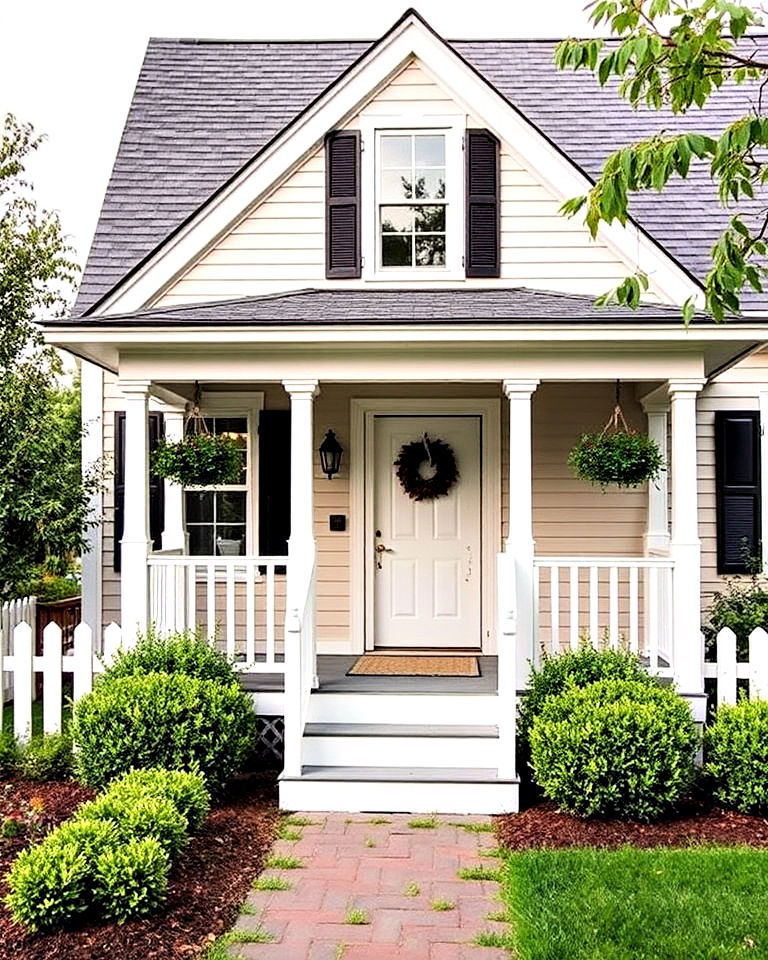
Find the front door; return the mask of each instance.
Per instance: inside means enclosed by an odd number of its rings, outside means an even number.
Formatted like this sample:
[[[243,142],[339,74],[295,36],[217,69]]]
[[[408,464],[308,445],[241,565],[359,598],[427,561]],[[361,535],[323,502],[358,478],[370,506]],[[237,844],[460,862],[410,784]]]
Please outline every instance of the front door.
[[[481,417],[477,416],[377,416],[374,420],[374,495],[372,552],[374,559],[374,647],[379,648],[481,648]],[[453,449],[459,476],[447,493],[435,499],[416,501],[402,487],[394,464],[403,446],[425,438],[443,441]],[[427,461],[421,465],[421,474],[427,477],[433,472]]]

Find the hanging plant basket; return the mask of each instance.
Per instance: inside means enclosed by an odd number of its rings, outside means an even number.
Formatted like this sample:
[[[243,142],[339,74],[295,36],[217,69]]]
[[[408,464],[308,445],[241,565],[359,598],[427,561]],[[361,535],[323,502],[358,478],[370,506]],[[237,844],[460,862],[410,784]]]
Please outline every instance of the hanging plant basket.
[[[201,433],[193,433],[176,442],[160,441],[153,454],[152,461],[153,472],[158,476],[184,486],[214,486],[230,484],[239,482],[243,469],[242,446],[233,438]]]
[[[411,499],[418,501],[433,500],[447,494],[456,482],[459,476],[455,455],[450,445],[439,439],[432,440],[425,434],[422,439],[403,445],[394,464],[397,468],[397,476],[403,489]],[[426,463],[433,472],[431,476],[425,474],[422,467]]]
[[[623,488],[631,488],[656,479],[664,468],[663,456],[654,440],[629,428],[625,420],[618,401],[614,411],[602,432],[582,434],[570,453],[568,459],[569,467],[578,478],[600,487],[615,486]]]

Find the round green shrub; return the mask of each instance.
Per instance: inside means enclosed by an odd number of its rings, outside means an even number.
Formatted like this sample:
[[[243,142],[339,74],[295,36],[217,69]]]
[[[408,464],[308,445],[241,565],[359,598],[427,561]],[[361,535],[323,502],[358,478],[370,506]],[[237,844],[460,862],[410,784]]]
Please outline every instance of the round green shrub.
[[[528,688],[521,699],[517,733],[519,744],[528,745],[531,728],[535,718],[541,711],[549,697],[563,693],[569,686],[584,687],[599,680],[612,679],[626,679],[657,688],[659,681],[648,673],[635,655],[624,651],[608,649],[598,650],[586,644],[576,650],[543,657],[540,667],[531,669]]]
[[[76,821],[108,821],[115,825],[119,841],[123,844],[151,837],[157,840],[170,857],[174,857],[187,842],[187,820],[169,799],[134,796],[115,797],[106,793],[100,797],[81,806],[75,816]]]
[[[120,649],[100,680],[100,684],[109,683],[113,678],[154,673],[181,674],[205,680],[217,680],[229,684],[238,678],[231,664],[225,656],[210,645],[198,631],[181,631],[162,637],[151,627],[145,635],[139,637],[135,645],[129,649]]]
[[[74,764],[72,740],[68,734],[47,734],[34,738],[22,749],[20,766],[22,775],[28,779],[38,781],[60,781],[70,779],[72,775]]]
[[[634,487],[656,479],[663,468],[663,458],[657,444],[645,434],[618,430],[613,432],[582,434],[569,454],[568,463],[572,471],[578,478],[602,487],[612,485],[622,487]]]
[[[90,906],[90,864],[79,845],[72,843],[53,845],[43,843],[22,851],[16,859],[7,877],[9,892],[5,900],[14,920],[33,932],[63,926],[74,918],[87,912]]]
[[[98,855],[107,847],[117,845],[120,841],[120,835],[116,824],[108,820],[84,820],[66,820],[44,838],[42,842],[51,852],[64,846],[76,845],[89,864],[93,866]]]
[[[694,772],[693,760],[697,745],[696,729],[687,703],[670,689],[630,680],[603,680],[582,688],[572,687],[560,695],[549,698],[533,723],[530,741],[534,776],[546,795],[565,811],[583,817],[614,817],[650,822],[670,811],[684,796],[692,784]]]
[[[170,861],[159,842],[153,838],[146,838],[103,850],[95,863],[95,877],[94,902],[101,916],[121,924],[130,919],[148,914],[155,910],[163,900],[167,890]]]
[[[723,805],[746,813],[765,814],[768,810],[768,701],[741,699],[736,705],[720,705],[713,722],[705,732],[705,772],[710,780],[713,796]]]
[[[147,797],[163,798],[172,802],[180,814],[185,817],[189,830],[193,832],[199,829],[210,809],[210,797],[203,778],[199,774],[180,771],[172,771],[158,768],[143,770],[134,770],[113,781],[108,788],[108,795],[114,799],[126,799],[130,800]]]
[[[72,732],[77,751],[77,768],[80,779],[89,786],[101,788],[115,778],[136,768],[164,767],[173,770],[187,770],[201,773],[211,793],[219,793],[230,778],[241,770],[249,756],[256,736],[256,720],[250,699],[236,683],[227,684],[175,674],[156,673],[143,676],[117,677],[103,684],[75,704]]]

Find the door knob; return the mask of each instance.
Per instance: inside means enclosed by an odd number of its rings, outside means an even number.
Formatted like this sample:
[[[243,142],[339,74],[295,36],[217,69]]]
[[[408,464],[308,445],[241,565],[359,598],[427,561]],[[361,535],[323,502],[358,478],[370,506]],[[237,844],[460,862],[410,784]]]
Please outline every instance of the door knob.
[[[378,569],[382,569],[381,556],[386,552],[391,552],[391,548],[386,547],[383,543],[378,543],[375,547],[375,551],[377,555],[376,561],[376,565]]]

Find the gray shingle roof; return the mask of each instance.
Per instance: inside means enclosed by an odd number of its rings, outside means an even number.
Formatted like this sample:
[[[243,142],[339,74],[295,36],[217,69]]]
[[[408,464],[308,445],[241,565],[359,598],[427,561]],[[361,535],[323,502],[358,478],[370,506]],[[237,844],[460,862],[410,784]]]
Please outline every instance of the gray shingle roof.
[[[222,301],[156,308],[125,315],[88,318],[80,322],[96,325],[128,324],[133,325],[216,324],[233,325],[387,323],[499,322],[553,321],[573,323],[660,321],[681,324],[681,313],[678,307],[643,304],[636,310],[614,305],[598,308],[591,297],[519,288],[483,290],[460,288],[447,290],[311,290]]]
[[[79,292],[75,314],[88,310],[331,84],[370,46],[367,42],[270,43],[152,39],[149,44],[126,123]],[[661,129],[715,130],[748,110],[751,100],[750,86],[729,86],[716,93],[704,112],[696,110],[682,117],[645,110],[633,111],[608,88],[600,88],[592,74],[559,72],[553,67],[553,41],[452,41],[452,46],[589,176],[595,176],[609,151]],[[677,182],[663,195],[648,193],[633,199],[635,219],[694,276],[702,280],[708,268],[708,251],[730,214],[720,210],[705,169],[700,164],[688,181]],[[749,296],[749,307],[768,306],[768,297]]]

